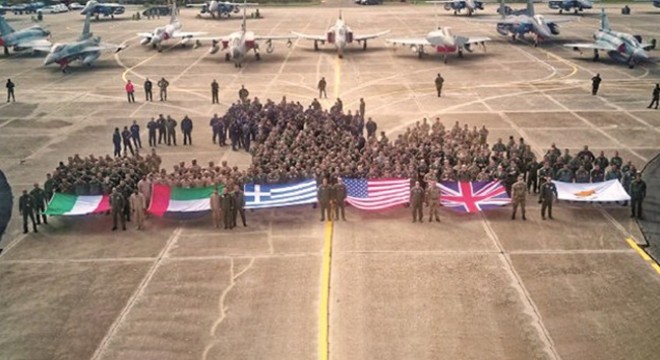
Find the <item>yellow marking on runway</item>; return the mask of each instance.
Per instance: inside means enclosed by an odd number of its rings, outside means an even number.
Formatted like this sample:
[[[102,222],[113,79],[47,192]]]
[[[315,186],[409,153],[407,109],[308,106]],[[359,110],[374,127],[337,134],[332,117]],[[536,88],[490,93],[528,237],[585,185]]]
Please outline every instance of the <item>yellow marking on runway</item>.
[[[319,360],[327,360],[329,353],[329,309],[330,283],[330,276],[332,251],[333,224],[331,220],[325,223],[325,229],[323,253],[322,257],[321,292],[319,310]]]
[[[333,94],[335,99],[340,97],[339,96],[340,91],[341,73],[341,60],[338,56],[335,59],[335,75],[334,88],[334,92]]]
[[[645,251],[638,246],[632,238],[628,237],[626,240],[630,247],[631,247],[641,256],[643,260],[650,264],[653,269],[659,274],[660,274],[660,265],[653,260]]]
[[[137,68],[146,63],[159,54],[157,53],[156,53],[133,66],[126,69],[122,74],[122,78],[126,83],[127,81],[127,74],[133,72],[133,70]],[[139,77],[139,78],[143,78],[141,75],[137,74],[135,75]]]
[[[579,71],[578,66],[574,63],[567,60],[542,48],[536,48],[540,51],[544,53],[548,56],[552,57],[561,62],[567,65],[573,69],[573,70],[570,74],[563,76],[558,79],[549,79],[548,81],[564,80],[573,76]]]

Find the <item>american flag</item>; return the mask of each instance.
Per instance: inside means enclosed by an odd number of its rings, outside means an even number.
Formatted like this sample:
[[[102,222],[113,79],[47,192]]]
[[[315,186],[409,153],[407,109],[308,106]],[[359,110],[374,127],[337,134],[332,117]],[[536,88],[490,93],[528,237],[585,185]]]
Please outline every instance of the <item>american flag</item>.
[[[502,184],[498,181],[492,181],[488,182],[442,182],[437,184],[441,191],[441,204],[446,207],[459,212],[473,213],[498,207],[509,204],[511,200]]]
[[[410,179],[371,179],[369,180],[361,178],[347,178],[343,180],[347,190],[347,202],[358,209],[367,210],[379,210],[402,204],[409,202],[410,194]]]

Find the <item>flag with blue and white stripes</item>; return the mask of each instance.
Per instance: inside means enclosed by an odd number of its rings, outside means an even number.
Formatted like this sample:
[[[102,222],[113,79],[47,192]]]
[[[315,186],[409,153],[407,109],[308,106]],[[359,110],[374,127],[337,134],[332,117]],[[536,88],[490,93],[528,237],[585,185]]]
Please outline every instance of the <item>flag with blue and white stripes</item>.
[[[245,199],[246,203],[245,207],[249,209],[279,207],[306,204],[311,204],[317,202],[317,185],[315,179],[310,179],[299,182],[284,184],[256,184],[250,183],[245,185],[244,190]]]

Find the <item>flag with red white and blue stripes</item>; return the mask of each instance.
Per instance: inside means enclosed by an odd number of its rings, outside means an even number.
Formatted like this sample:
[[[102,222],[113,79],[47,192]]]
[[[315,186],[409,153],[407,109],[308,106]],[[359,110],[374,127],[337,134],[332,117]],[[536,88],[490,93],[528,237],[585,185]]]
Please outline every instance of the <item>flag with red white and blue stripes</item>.
[[[493,181],[475,182],[439,182],[437,185],[441,191],[441,204],[446,207],[457,212],[472,213],[497,208],[509,204],[511,200],[504,187],[498,180]]]

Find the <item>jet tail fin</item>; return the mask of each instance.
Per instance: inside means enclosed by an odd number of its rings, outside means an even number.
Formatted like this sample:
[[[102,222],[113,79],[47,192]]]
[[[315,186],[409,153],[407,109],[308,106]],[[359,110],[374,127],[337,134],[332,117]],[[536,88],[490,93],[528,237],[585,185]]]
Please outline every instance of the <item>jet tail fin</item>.
[[[0,16],[0,35],[4,35],[7,34],[12,33],[15,31],[14,30],[7,22],[4,16]]]
[[[91,25],[91,12],[87,12],[85,16],[83,30],[80,37],[79,36],[79,40],[84,40],[89,38],[93,36],[90,29]]]
[[[171,24],[172,24],[178,21],[178,17],[176,4],[176,0],[172,0],[170,23]]]
[[[608,17],[606,13],[604,7],[601,12],[601,19],[600,30],[604,30],[605,31],[610,30],[609,22]]]
[[[535,14],[534,6],[533,4],[534,0],[527,0],[527,14],[530,16],[534,16]]]

